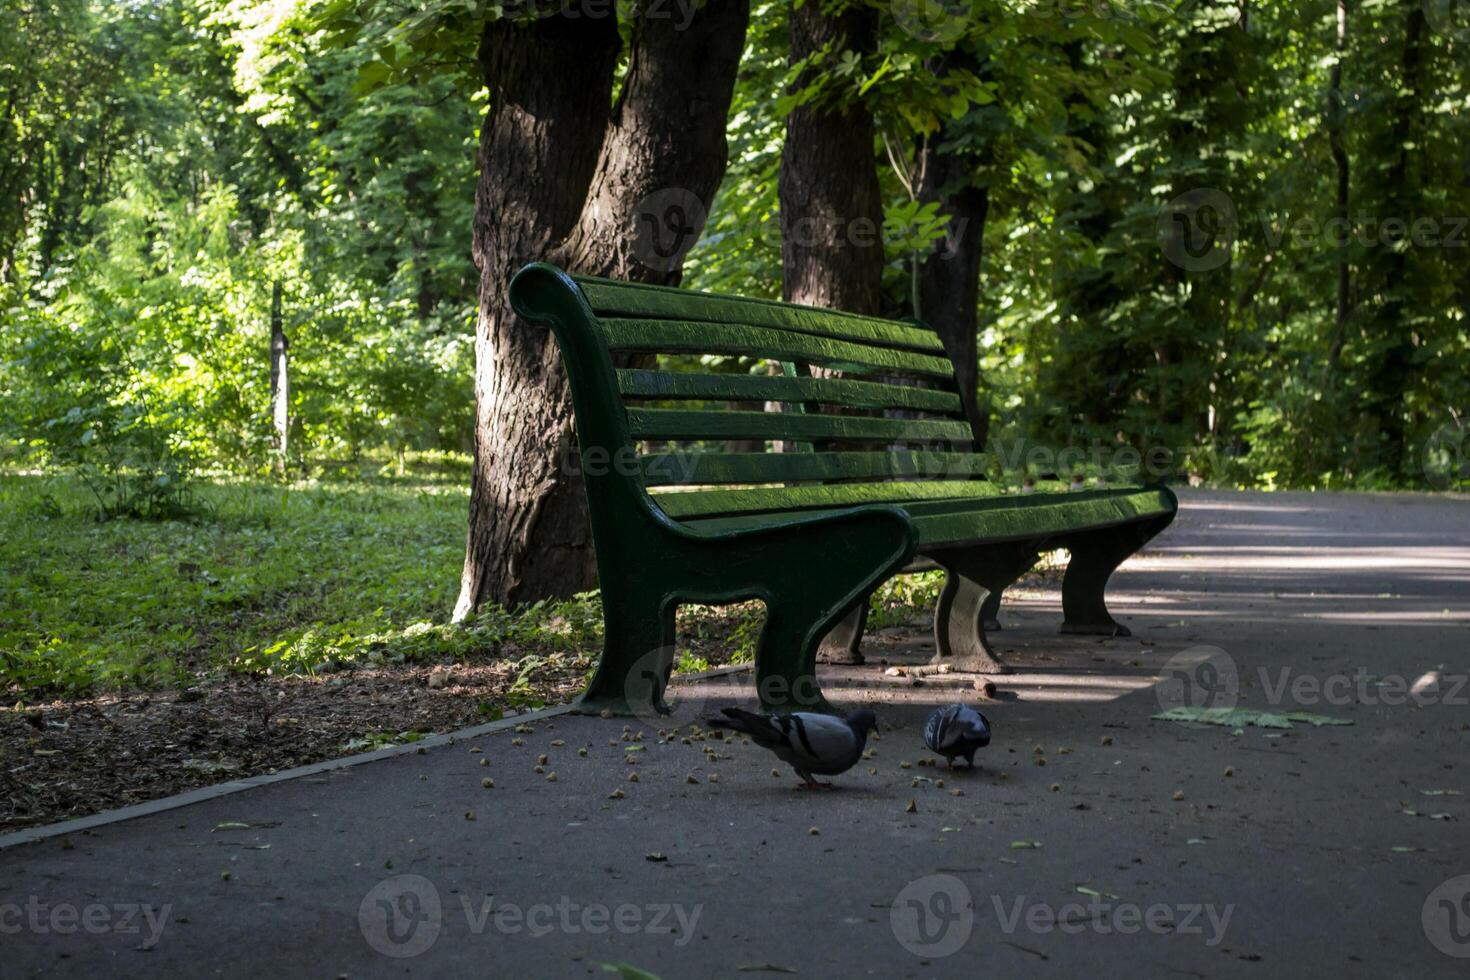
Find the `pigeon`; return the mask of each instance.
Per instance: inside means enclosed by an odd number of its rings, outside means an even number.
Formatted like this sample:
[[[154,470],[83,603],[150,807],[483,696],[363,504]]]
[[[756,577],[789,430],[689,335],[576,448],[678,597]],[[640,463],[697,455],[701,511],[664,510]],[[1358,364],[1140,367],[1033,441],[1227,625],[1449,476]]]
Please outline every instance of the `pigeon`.
[[[991,736],[989,723],[983,714],[963,703],[956,703],[935,710],[928,719],[923,729],[923,740],[926,747],[947,759],[949,767],[953,768],[955,756],[964,756],[970,768],[974,768],[973,758],[976,751],[989,744]]]
[[[850,769],[863,755],[868,733],[877,730],[877,721],[873,711],[864,708],[852,711],[844,718],[808,712],[762,715],[732,707],[722,709],[723,718],[710,719],[707,724],[716,729],[730,729],[747,734],[759,745],[770,750],[793,768],[803,781],[799,788],[832,788],[831,783],[822,783],[813,778],[814,774],[837,775]]]

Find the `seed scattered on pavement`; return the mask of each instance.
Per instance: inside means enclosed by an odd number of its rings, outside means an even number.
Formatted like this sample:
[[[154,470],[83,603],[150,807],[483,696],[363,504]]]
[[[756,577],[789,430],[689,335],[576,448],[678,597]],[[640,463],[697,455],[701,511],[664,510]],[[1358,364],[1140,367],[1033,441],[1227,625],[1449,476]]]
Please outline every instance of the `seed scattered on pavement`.
[[[476,821],[476,816],[475,811],[471,810],[465,812],[465,820],[470,821]]]
[[[1234,773],[1233,767],[1227,766],[1224,770],[1224,777],[1233,777]]]
[[[699,779],[693,774],[689,774],[686,778],[686,782],[689,784],[699,784]]]
[[[557,781],[557,774],[553,771],[548,773],[546,777],[546,781],[551,782]]]
[[[485,767],[489,765],[489,759],[482,757],[479,762],[479,766]]]
[[[820,829],[814,826],[810,827],[808,833],[813,836],[817,836],[820,835]]]
[[[1175,801],[1181,801],[1185,798],[1184,794],[1182,790],[1176,790],[1172,795],[1172,799]]]
[[[1058,783],[1052,783],[1049,788],[1051,792],[1060,792],[1062,786]]]
[[[639,782],[639,776],[638,772],[634,771],[628,774],[627,781],[630,782]]]
[[[588,750],[585,746],[578,749],[578,755],[581,757],[586,757],[588,754]]]
[[[523,739],[516,737],[511,740],[511,744],[514,746],[520,746],[524,744]]]
[[[489,777],[486,777],[481,780],[482,787],[487,789],[495,787],[493,779]]]
[[[621,789],[614,789],[608,796],[609,799],[615,799],[613,800],[623,799],[625,795]]]
[[[905,808],[905,813],[913,813],[917,812],[916,800],[910,798]]]
[[[1113,737],[1109,735],[1106,735],[1101,737],[1100,744],[1103,746],[1109,746],[1113,745]]]

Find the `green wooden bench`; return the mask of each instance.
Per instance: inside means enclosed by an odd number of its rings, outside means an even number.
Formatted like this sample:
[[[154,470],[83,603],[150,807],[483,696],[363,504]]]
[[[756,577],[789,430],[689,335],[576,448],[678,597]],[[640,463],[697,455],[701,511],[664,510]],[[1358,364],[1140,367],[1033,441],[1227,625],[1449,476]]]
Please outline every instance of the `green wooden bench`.
[[[526,320],[551,327],[560,346],[570,384],[604,608],[605,642],[601,660],[580,705],[586,710],[664,711],[663,693],[672,663],[676,604],[761,599],[768,610],[754,665],[760,700],[768,708],[828,709],[814,676],[818,649],[856,651],[870,594],[886,579],[927,559],[948,573],[935,612],[936,660],[961,669],[1002,672],[984,636],[1004,590],[1034,564],[1040,551],[1064,547],[1071,553],[1062,588],[1064,632],[1127,635],[1106,609],[1103,590],[1113,569],[1172,521],[1178,501],[1165,486],[1122,486],[1070,491],[1061,484],[1040,485],[1033,493],[1009,492],[985,479],[986,459],[976,452],[940,339],[928,327],[781,303],[572,276],[553,266],[535,263],[520,271],[509,288],[513,308]],[[782,364],[782,374],[675,372],[642,368],[651,353],[744,356]],[[785,451],[725,452],[736,441]],[[811,377],[811,365],[837,372],[840,376]],[[749,410],[774,401],[783,411]]]

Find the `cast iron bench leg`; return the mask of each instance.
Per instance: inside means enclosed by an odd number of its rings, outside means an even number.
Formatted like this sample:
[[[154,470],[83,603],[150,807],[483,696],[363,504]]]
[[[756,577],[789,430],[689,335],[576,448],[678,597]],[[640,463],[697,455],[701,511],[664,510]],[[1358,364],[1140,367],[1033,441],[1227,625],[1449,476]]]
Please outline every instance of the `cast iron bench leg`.
[[[908,519],[893,511],[861,512],[795,530],[765,548],[768,570],[757,592],[765,599],[767,617],[756,655],[757,693],[763,709],[835,712],[822,693],[815,674],[817,648],[825,636],[858,605],[866,607],[866,599],[878,585],[904,565],[916,544]],[[816,554],[824,557],[820,570],[815,569],[811,560]]]
[[[985,636],[987,615],[993,619],[1004,590],[1035,564],[1038,556],[1032,547],[1016,544],[999,544],[962,549],[932,556],[946,571],[946,580],[936,605],[934,624],[936,652],[932,662],[949,664],[956,669],[984,673],[1004,673],[1010,670],[997,659]]]
[[[1062,596],[1064,618],[1060,633],[1125,637],[1132,632],[1113,618],[1106,607],[1105,591],[1108,580],[1115,569],[1171,522],[1173,514],[1163,518],[1093,531],[1069,537],[1060,543],[1070,551],[1070,559],[1063,579]]]
[[[591,682],[577,705],[577,713],[596,713],[607,710],[616,715],[647,713],[650,708],[660,714],[668,714],[664,693],[673,666],[676,601],[672,596],[649,593],[641,594],[634,588],[603,590],[605,638],[602,655]]]

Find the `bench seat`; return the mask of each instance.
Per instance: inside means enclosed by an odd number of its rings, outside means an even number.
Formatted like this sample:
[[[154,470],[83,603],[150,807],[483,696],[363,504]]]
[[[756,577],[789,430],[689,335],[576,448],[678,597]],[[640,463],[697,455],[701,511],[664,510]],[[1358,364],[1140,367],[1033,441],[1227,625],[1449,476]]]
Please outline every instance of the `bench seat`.
[[[1029,540],[1044,546],[1046,538],[1172,515],[1177,505],[1173,493],[1165,488],[1121,487],[1098,490],[977,495],[939,499],[882,499],[879,495],[863,503],[899,503],[918,531],[918,553],[983,542]],[[839,513],[847,507],[791,506],[776,510],[746,510],[735,505],[736,513],[718,517],[700,516],[704,502],[677,500],[681,497],[703,497],[702,493],[654,495],[655,502],[666,514],[697,532],[719,532],[758,527],[789,516],[811,516]]]

